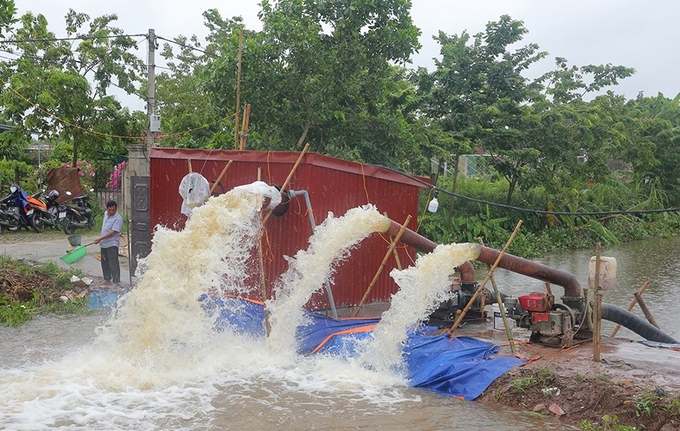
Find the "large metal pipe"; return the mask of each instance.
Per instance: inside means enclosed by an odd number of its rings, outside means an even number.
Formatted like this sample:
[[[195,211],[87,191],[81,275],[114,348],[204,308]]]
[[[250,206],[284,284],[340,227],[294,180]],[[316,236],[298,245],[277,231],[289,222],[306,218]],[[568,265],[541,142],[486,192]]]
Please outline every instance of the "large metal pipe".
[[[565,291],[565,298],[580,299],[582,295],[582,289],[579,282],[573,274],[505,253],[499,262],[498,267],[536,279],[563,287]],[[419,251],[428,253],[434,250],[438,244],[406,228],[401,237],[401,241],[413,247]],[[478,261],[493,265],[501,252],[482,245]],[[474,268],[467,262],[458,268],[462,282],[475,282]],[[393,236],[401,229],[401,225],[396,222],[392,221],[387,233]]]
[[[565,291],[565,298],[580,298],[582,295],[582,289],[579,282],[573,274],[509,254],[505,253],[499,262],[498,267],[536,279],[558,285],[563,287]],[[501,253],[500,251],[483,246],[479,256],[476,260],[492,265]]]
[[[426,238],[407,228],[403,232],[400,238],[402,242],[411,246],[420,252],[429,253],[433,251],[437,246],[438,244]],[[466,262],[456,268],[460,272],[461,283],[475,283],[475,272],[471,262]],[[401,229],[402,225],[394,221],[392,221],[387,233],[392,236],[396,236]]]

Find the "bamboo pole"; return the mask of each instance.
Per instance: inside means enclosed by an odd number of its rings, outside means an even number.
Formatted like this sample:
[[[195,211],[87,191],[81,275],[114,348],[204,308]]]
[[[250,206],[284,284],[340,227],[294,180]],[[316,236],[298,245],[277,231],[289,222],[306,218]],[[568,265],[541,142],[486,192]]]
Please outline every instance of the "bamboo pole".
[[[503,302],[494,276],[491,274],[490,280],[491,280],[495,295],[497,303],[499,304],[499,308],[504,325],[505,332],[513,355],[516,354],[516,349],[514,340],[510,326],[507,319],[505,306]],[[480,244],[484,245],[482,238],[477,238]],[[484,308],[483,295],[482,299],[482,303],[481,307]]]
[[[646,281],[637,292],[638,295],[641,296],[649,285],[651,281]],[[630,303],[627,308],[627,311],[631,311],[634,307],[637,302],[636,296],[634,294],[634,298]],[[614,337],[617,333],[621,326],[620,324],[617,324],[611,334],[610,337]]]
[[[262,232],[259,237],[258,248],[259,265],[261,289],[263,300],[263,309],[265,321],[265,325],[267,336],[269,336],[271,329],[268,310],[266,304],[267,296],[266,281],[266,277],[264,265],[263,249],[262,238]],[[257,180],[260,181],[261,179],[261,169],[259,166],[257,169]]]
[[[411,219],[411,215],[409,215],[406,220],[402,225],[400,229],[391,242],[389,247],[376,273],[370,283],[365,293],[360,301],[354,314],[354,318],[357,316],[362,306],[368,297],[384,268],[397,243],[400,239],[407,226]]]
[[[658,324],[653,316],[651,312],[646,305],[641,296],[637,293],[634,294],[636,300],[644,314],[647,319],[651,324],[660,329],[659,325]]]
[[[263,249],[262,240],[262,235],[260,235],[258,247],[259,266],[260,274],[260,279],[261,287],[263,298],[263,309],[267,336],[269,336],[271,329],[268,310],[266,304],[267,298],[266,279],[264,265]]]
[[[241,85],[242,61],[243,42],[242,44],[243,37],[243,27],[241,26],[239,30],[239,41],[237,63],[237,73],[236,104],[234,125],[234,129],[235,149],[239,147],[239,113],[240,107]]]
[[[192,161],[191,159],[187,159],[188,168],[188,172],[191,173],[192,173]]]
[[[306,144],[299,156],[291,171],[283,184],[280,189],[280,193],[282,194],[290,181],[295,172],[303,157],[307,151],[310,145]],[[273,211],[273,207],[266,215],[262,223],[263,225],[267,222]]]
[[[495,269],[506,252],[517,233],[519,229],[523,222],[521,219],[516,226],[513,232],[500,253],[494,263],[491,267],[488,274],[475,292],[470,300],[466,306],[463,310],[458,316],[451,328],[450,327],[449,332],[453,338],[453,333],[460,323],[469,309],[473,304],[477,297],[491,277]]]
[[[397,269],[401,271],[402,269],[402,267],[400,259],[396,247],[393,250],[393,252],[395,259]],[[385,212],[382,214],[386,217],[388,217],[387,212]],[[391,240],[393,240],[394,237],[390,236]]]
[[[600,270],[600,260],[601,246],[599,242],[596,247],[595,277],[594,278],[594,289],[596,301],[595,308],[593,339],[593,360],[596,362],[600,362],[600,358],[601,348],[600,344],[601,338],[601,313],[602,295],[600,292],[599,282]]]
[[[247,103],[244,107],[243,117],[243,121],[240,134],[240,143],[239,150],[245,150],[246,144],[249,125],[249,118],[251,105]]]
[[[211,187],[210,190],[211,195],[212,193],[223,177],[230,166],[232,164],[233,160],[229,160],[225,167],[223,169],[218,177]]]

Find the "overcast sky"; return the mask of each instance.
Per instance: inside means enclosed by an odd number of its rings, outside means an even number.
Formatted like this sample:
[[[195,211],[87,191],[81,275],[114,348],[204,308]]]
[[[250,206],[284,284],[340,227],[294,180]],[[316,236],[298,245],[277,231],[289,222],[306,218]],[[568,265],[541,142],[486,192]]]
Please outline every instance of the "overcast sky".
[[[501,15],[508,14],[514,19],[523,21],[528,31],[521,44],[535,43],[550,55],[530,73],[537,75],[553,68],[555,57],[565,57],[571,65],[606,64],[622,65],[636,69],[636,74],[624,80],[612,90],[631,99],[641,92],[648,96],[655,96],[660,92],[671,99],[680,93],[680,49],[679,0],[568,0],[413,0],[412,15],[415,25],[421,29],[421,50],[413,59],[413,65],[432,68],[433,57],[439,57],[439,45],[431,38],[441,30],[448,34],[459,34],[464,31],[473,34],[483,31],[488,21],[497,21]],[[152,27],[159,36],[171,39],[180,34],[204,36],[207,32],[203,23],[202,13],[206,10],[216,8],[223,17],[243,16],[247,28],[257,30],[262,27],[257,17],[261,0],[15,0],[20,15],[28,10],[45,15],[53,32],[58,36],[64,36],[64,17],[69,8],[89,14],[91,18],[114,13],[119,17],[116,25],[130,34],[146,33]],[[144,102],[140,101],[138,105],[130,108],[144,110]],[[145,58],[146,49],[139,55]]]

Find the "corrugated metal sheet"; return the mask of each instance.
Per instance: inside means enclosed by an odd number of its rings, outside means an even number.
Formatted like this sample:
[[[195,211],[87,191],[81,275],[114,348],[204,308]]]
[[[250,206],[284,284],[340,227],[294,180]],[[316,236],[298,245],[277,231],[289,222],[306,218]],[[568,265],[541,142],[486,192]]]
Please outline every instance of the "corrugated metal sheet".
[[[342,216],[347,210],[369,203],[374,204],[379,211],[398,223],[402,223],[411,215],[410,229],[416,230],[418,211],[418,189],[426,186],[423,182],[385,168],[346,161],[312,153],[306,153],[291,178],[287,190],[308,191],[317,226],[332,212],[336,216]],[[290,152],[219,151],[153,148],[150,153],[151,165],[151,225],[161,224],[176,229],[182,229],[186,218],[180,212],[182,198],[178,193],[178,186],[182,178],[191,170],[200,173],[212,183],[217,179],[229,160],[233,161],[215,190],[214,195],[222,194],[236,186],[257,181],[259,169],[262,180],[272,185],[283,185],[301,154]],[[267,232],[265,270],[269,293],[273,282],[288,268],[284,256],[294,256],[297,251],[307,247],[311,229],[304,198],[298,197],[291,202],[287,213],[280,217],[271,216],[266,225]],[[390,244],[390,238],[375,233],[365,240],[338,266],[333,281],[333,294],[337,307],[357,305],[377,272]],[[390,256],[366,303],[387,301],[397,288],[388,273],[397,265],[394,257]],[[401,266],[408,266],[414,259],[415,251],[400,244],[398,251]],[[324,308],[328,305],[326,294],[317,294],[309,307]]]

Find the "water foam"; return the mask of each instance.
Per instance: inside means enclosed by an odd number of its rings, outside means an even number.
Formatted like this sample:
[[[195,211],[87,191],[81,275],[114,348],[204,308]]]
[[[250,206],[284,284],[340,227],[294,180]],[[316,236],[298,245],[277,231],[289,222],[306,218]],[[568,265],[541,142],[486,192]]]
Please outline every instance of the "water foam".
[[[321,356],[301,357],[295,355],[295,328],[302,323],[302,309],[313,293],[332,277],[335,268],[363,238],[375,231],[385,231],[389,221],[370,206],[353,209],[340,218],[330,215],[311,237],[309,247],[290,259],[290,268],[276,285],[275,297],[267,303],[272,316],[272,333],[266,340],[225,331],[220,333],[211,330],[214,323],[197,300],[206,291],[245,293],[253,287],[243,284],[254,269],[250,263],[261,230],[260,215],[262,197],[238,190],[211,199],[204,205],[195,209],[182,232],[161,228],[155,232],[152,252],[140,266],[139,283],[122,301],[107,323],[99,328],[95,341],[69,354],[62,360],[24,368],[4,370],[0,378],[0,397],[5,405],[0,413],[0,424],[9,429],[50,429],[59,427],[90,429],[141,429],[200,428],[225,414],[224,409],[261,405],[276,409],[284,399],[289,409],[314,409],[316,395],[333,394],[357,412],[388,409],[396,404],[415,398],[403,394],[404,380],[394,370],[406,332],[442,298],[451,268],[466,255],[459,246],[439,246],[433,254],[420,257],[415,267],[391,273],[401,288],[372,342],[373,346],[359,359]]]

